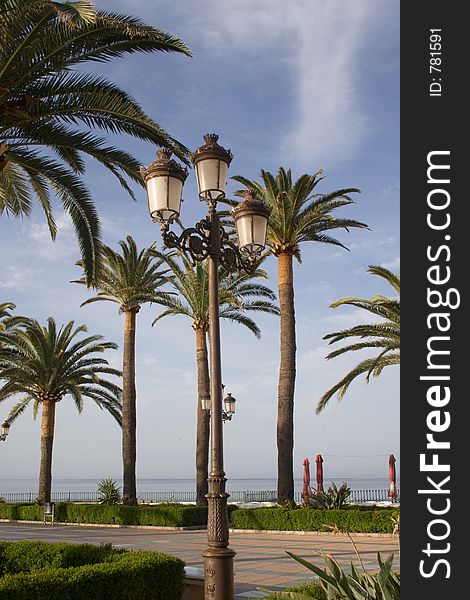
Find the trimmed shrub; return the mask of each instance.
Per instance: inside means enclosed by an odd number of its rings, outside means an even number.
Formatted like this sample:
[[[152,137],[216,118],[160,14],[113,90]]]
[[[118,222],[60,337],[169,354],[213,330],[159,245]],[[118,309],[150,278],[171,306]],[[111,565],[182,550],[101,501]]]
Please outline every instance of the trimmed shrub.
[[[397,510],[385,508],[381,510],[355,510],[351,508],[343,510],[287,509],[274,507],[270,508],[239,509],[232,513],[231,518],[233,528],[238,529],[280,530],[295,531],[332,531],[324,525],[337,526],[350,532],[387,533],[393,533],[393,523],[390,517],[397,515]]]
[[[293,587],[286,588],[283,592],[293,592],[298,594],[302,594],[303,598],[312,598],[315,600],[327,600],[327,595],[321,584],[311,583]],[[268,596],[265,600],[285,600],[289,597],[280,593],[275,593]]]
[[[14,574],[24,572],[30,572],[50,568],[62,568],[75,567],[102,562],[118,554],[122,554],[125,550],[113,549],[111,544],[94,545],[88,544],[49,543],[38,541],[26,541],[22,542],[0,542],[0,576],[5,573]]]
[[[29,543],[3,543],[0,547],[0,562],[7,572],[0,579],[0,597],[5,600],[86,600],[180,600],[183,591],[184,579],[184,563],[178,558],[154,552],[130,552],[123,550],[114,550],[109,546],[97,546],[57,544],[48,544],[41,542]],[[89,561],[95,564],[74,565],[83,561]],[[23,550],[23,557],[15,546]],[[7,566],[4,558],[8,555],[9,559]],[[103,562],[95,562],[98,558]],[[54,566],[63,563],[61,567]],[[24,572],[17,572],[23,568]]]
[[[91,504],[55,503],[55,521],[61,522],[99,524],[140,525],[181,527],[188,526],[205,526],[207,521],[207,507],[190,506],[174,504],[151,506],[140,505],[133,506],[116,505],[112,506]],[[35,504],[0,504],[0,519],[24,520],[43,521],[43,507]]]
[[[43,521],[44,510],[42,506],[31,503],[19,503],[17,504],[1,503],[0,508],[0,519],[24,520]]]

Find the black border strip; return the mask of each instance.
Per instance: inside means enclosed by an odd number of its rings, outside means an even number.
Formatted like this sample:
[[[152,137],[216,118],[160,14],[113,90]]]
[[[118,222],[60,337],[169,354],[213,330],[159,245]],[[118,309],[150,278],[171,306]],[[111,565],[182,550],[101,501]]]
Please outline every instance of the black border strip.
[[[467,87],[468,28],[458,3],[428,2],[401,3],[401,234],[402,320],[401,409],[401,598],[433,600],[465,597],[466,537],[470,530],[462,508],[469,498],[469,480],[464,462],[468,456],[468,385],[466,380],[469,328],[465,313],[469,273],[467,240],[470,236],[468,221],[469,193],[464,187],[469,151],[463,144],[469,128],[465,104],[469,103]],[[450,444],[449,448],[427,448],[429,434],[437,441]],[[430,466],[433,461],[438,465],[433,472]]]

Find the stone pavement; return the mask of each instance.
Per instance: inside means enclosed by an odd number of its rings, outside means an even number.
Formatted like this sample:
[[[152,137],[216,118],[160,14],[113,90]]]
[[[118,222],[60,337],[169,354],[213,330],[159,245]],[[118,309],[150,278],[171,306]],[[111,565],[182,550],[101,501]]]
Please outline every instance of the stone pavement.
[[[288,556],[284,551],[288,550],[322,567],[324,562],[318,553],[321,549],[331,555],[341,564],[348,567],[351,561],[358,563],[354,548],[346,535],[323,533],[245,533],[233,531],[230,535],[230,545],[237,553],[234,564],[236,598],[257,597],[247,593],[261,586],[273,590],[307,581],[311,578],[312,573]],[[188,566],[203,566],[201,554],[207,543],[206,531],[174,531],[145,528],[127,528],[91,527],[33,524],[0,523],[0,541],[39,540],[54,542],[98,543],[111,543],[115,546],[138,550],[154,550],[175,555],[184,560]],[[353,534],[353,538],[366,569],[375,571],[377,567],[376,556],[378,551],[386,555],[395,553],[395,568],[398,568],[397,537],[390,535],[370,536]]]

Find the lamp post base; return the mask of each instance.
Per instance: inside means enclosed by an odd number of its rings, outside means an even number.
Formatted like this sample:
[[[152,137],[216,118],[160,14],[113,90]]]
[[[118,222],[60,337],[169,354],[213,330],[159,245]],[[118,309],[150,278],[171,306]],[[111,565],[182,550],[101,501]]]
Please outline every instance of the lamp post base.
[[[209,547],[203,552],[204,562],[204,600],[234,600],[234,583],[233,560],[236,552],[228,547]]]

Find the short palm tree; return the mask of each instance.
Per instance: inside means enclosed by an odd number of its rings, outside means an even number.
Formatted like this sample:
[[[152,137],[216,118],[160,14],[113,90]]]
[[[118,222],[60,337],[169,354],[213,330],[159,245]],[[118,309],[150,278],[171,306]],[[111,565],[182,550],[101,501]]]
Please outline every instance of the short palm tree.
[[[337,383],[322,396],[317,405],[316,412],[320,413],[325,407],[333,395],[337,393],[338,401],[344,396],[350,385],[359,375],[366,373],[366,381],[368,382],[371,375],[375,377],[379,376],[385,367],[400,363],[400,300],[396,298],[388,298],[381,295],[377,295],[368,300],[352,297],[339,300],[331,305],[332,309],[346,305],[362,309],[381,319],[378,323],[366,324],[359,324],[348,329],[328,334],[322,339],[328,339],[330,344],[354,338],[362,340],[342,347],[328,354],[326,358],[330,359],[348,352],[352,352],[365,349],[379,349],[379,353],[376,357],[364,359]],[[369,272],[382,278],[390,284],[398,295],[400,294],[400,277],[384,267],[371,265],[368,269]]]
[[[210,395],[209,367],[207,345],[207,335],[209,328],[208,268],[206,262],[198,262],[193,266],[189,259],[181,254],[178,258],[175,254],[157,252],[157,256],[169,267],[171,288],[176,291],[176,295],[168,296],[159,303],[167,308],[157,316],[154,323],[167,316],[183,315],[189,318],[196,337],[196,356],[198,379],[197,428],[196,451],[196,489],[197,505],[207,504],[206,496],[208,488],[209,424],[209,412],[202,410],[201,400]],[[220,318],[243,325],[249,329],[256,337],[261,337],[259,328],[246,312],[259,312],[278,315],[280,309],[274,304],[275,294],[271,289],[254,281],[257,278],[267,279],[267,273],[259,268],[250,276],[243,273],[230,277],[222,267],[219,271],[219,290]]]
[[[276,176],[267,171],[261,170],[261,183],[239,176],[232,178],[257,194],[270,209],[267,245],[278,260],[278,284],[280,311],[280,361],[278,395],[277,444],[278,452],[278,502],[293,501],[294,497],[293,450],[294,440],[294,396],[296,369],[296,340],[293,271],[293,258],[300,262],[301,258],[300,246],[305,242],[317,242],[346,248],[341,242],[329,235],[329,231],[339,229],[361,228],[368,227],[363,223],[349,219],[335,217],[332,213],[338,209],[354,203],[349,194],[360,191],[356,188],[340,189],[324,195],[314,193],[316,186],[323,179],[321,170],[313,175],[305,174],[293,183],[291,171],[280,167]],[[236,195],[242,195],[243,191],[238,191]]]
[[[121,416],[120,389],[115,383],[103,377],[109,375],[119,376],[120,372],[110,367],[107,360],[99,356],[108,349],[116,349],[116,343],[104,342],[102,336],[98,335],[76,338],[87,330],[86,325],[75,327],[72,321],[58,329],[53,318],[49,318],[46,326],[41,326],[36,320],[30,320],[11,337],[7,346],[2,346],[0,350],[0,379],[4,382],[0,388],[0,401],[17,396],[21,396],[20,400],[12,409],[7,419],[11,424],[32,401],[34,416],[42,405],[41,444],[41,455],[38,498],[43,502],[49,502],[51,498],[52,468],[52,455],[55,426],[56,404],[66,396],[72,396],[78,411],[82,412],[84,398],[90,398],[101,408],[106,410],[120,423]]]
[[[164,271],[160,269],[162,261],[155,261],[155,245],[139,251],[135,242],[131,236],[127,236],[126,241],[120,241],[121,254],[108,247],[104,247],[100,269],[94,283],[97,295],[83,302],[81,306],[98,301],[109,301],[119,305],[119,310],[124,316],[123,363],[122,424],[123,490],[123,504],[137,504],[136,475],[136,389],[135,385],[136,337],[136,316],[143,304],[160,301],[166,295],[158,290],[166,280]],[[85,276],[79,282],[86,285]]]
[[[4,303],[0,303],[0,343],[6,343],[8,336],[12,335],[18,327],[26,321],[25,317],[11,315],[11,311],[16,310],[16,304],[9,302]]]
[[[133,195],[125,177],[142,185],[138,161],[125,151],[111,146],[91,131],[97,129],[106,133],[125,134],[170,148],[185,161],[187,149],[172,138],[148,116],[130,95],[103,77],[80,71],[78,67],[83,63],[106,62],[123,55],[137,52],[177,52],[190,55],[188,48],[175,36],[145,24],[137,19],[120,14],[97,12],[92,1],[58,2],[47,0],[0,0],[0,213],[21,217],[29,215],[35,200],[46,214],[51,237],[55,238],[57,229],[51,205],[51,192],[57,196],[73,221],[89,283],[93,276],[100,250],[100,228],[97,213],[90,195],[80,177],[85,169],[84,156],[93,158],[110,170],[129,193]]]

